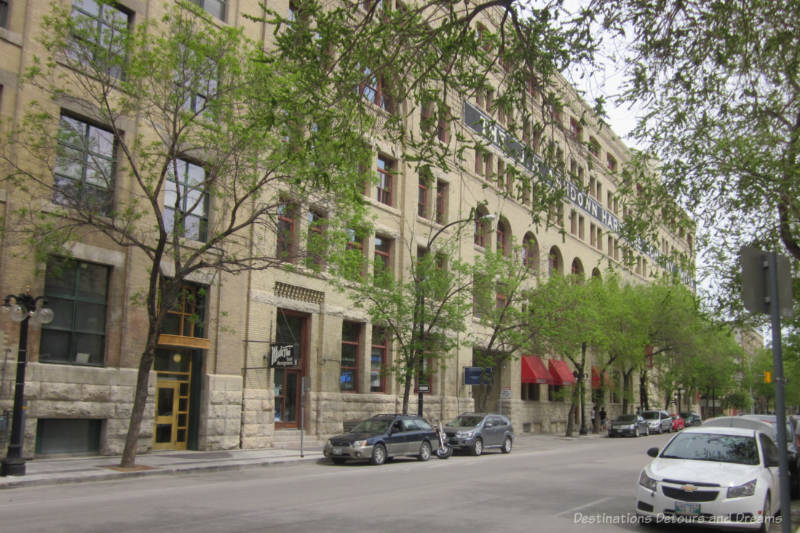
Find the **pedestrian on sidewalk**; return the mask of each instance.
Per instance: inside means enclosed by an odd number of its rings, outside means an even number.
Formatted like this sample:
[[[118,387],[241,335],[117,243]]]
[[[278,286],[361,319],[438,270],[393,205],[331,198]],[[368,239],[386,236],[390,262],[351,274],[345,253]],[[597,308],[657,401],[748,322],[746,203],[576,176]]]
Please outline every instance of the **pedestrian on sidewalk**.
[[[605,431],[606,429],[606,420],[607,414],[604,407],[601,407],[601,409],[599,413],[600,418],[600,422],[602,430]]]

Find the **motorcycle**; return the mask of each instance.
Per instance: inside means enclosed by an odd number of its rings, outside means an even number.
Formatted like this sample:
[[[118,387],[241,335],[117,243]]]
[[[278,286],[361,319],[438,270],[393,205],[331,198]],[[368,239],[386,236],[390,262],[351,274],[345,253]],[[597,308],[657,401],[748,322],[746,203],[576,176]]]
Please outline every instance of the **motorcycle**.
[[[453,452],[453,448],[448,444],[446,434],[444,430],[441,421],[435,429],[437,436],[439,440],[439,446],[436,452],[437,457],[440,459],[447,459],[451,456]]]

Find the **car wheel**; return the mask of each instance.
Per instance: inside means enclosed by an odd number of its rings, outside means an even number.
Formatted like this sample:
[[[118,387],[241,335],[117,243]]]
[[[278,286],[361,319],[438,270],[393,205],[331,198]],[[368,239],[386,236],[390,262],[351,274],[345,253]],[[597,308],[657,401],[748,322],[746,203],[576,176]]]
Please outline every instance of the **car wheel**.
[[[470,451],[473,456],[480,456],[482,452],[483,446],[482,439],[480,438],[476,438],[472,446]]]
[[[503,445],[501,449],[502,452],[507,454],[511,452],[513,443],[511,438],[507,436],[504,441]]]
[[[647,426],[645,430],[645,436],[649,436],[650,434],[649,430],[649,426]]]
[[[332,458],[333,463],[337,465],[340,465],[345,464],[346,460],[347,459],[341,458]]]
[[[370,463],[374,465],[381,465],[385,463],[387,458],[386,449],[383,444],[376,444],[373,448],[372,455],[370,459]]]
[[[640,436],[638,427],[636,427],[634,431],[633,436],[634,438],[638,438]]]
[[[768,532],[772,516],[770,497],[770,493],[768,492],[765,498],[763,506],[762,521],[758,531],[764,533]]]
[[[431,444],[427,441],[423,441],[421,444],[419,453],[417,457],[419,461],[426,461],[430,459],[431,455]]]

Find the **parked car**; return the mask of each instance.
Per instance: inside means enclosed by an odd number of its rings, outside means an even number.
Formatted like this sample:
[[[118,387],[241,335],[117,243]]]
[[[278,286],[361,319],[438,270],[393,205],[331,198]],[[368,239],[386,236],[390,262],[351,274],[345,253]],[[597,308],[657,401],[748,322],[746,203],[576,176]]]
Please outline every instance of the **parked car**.
[[[641,435],[649,435],[649,428],[648,423],[641,415],[633,414],[623,414],[612,420],[608,428],[608,437],[625,436],[639,437]]]
[[[680,412],[679,415],[684,419],[686,427],[696,426],[702,424],[702,417],[698,413],[694,412]]]
[[[774,441],[778,443],[777,430],[777,415],[769,415],[749,414],[747,415],[717,417],[706,420],[703,425],[708,426],[744,427],[760,430],[770,435]],[[795,443],[790,420],[787,419],[786,436],[786,443],[789,472],[791,495],[794,498],[800,495],[800,457]]]
[[[475,456],[479,456],[486,448],[498,448],[504,453],[511,453],[514,437],[513,427],[509,419],[502,415],[490,413],[463,413],[453,420],[447,423],[444,429],[450,446],[454,449],[465,449]]]
[[[679,431],[685,428],[686,426],[685,420],[681,416],[677,414],[672,414],[672,431]]]
[[[648,421],[649,431],[651,433],[655,433],[672,432],[672,420],[670,414],[663,410],[649,410],[642,413],[643,418]]]
[[[383,464],[386,460],[396,456],[415,456],[422,461],[427,461],[438,448],[438,438],[432,426],[422,417],[410,415],[388,414],[380,414],[362,421],[355,426],[350,432],[332,437],[325,444],[323,454],[337,464],[342,464],[349,460],[366,460],[375,465]]]
[[[659,453],[659,448],[651,448],[646,452],[654,459],[641,471],[636,490],[636,513],[644,518],[664,523],[672,520],[676,522],[697,521],[717,527],[756,529],[768,524],[763,518],[771,519],[780,508],[778,462],[778,449],[771,437],[760,430],[732,427],[705,426],[688,428],[673,437]]]

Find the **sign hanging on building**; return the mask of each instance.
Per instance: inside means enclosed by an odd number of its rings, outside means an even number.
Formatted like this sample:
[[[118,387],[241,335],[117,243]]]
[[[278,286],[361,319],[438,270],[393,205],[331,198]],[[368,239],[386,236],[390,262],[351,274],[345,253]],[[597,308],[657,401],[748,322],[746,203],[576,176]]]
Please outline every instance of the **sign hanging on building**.
[[[276,368],[295,367],[298,365],[299,353],[299,347],[295,344],[277,343],[273,343],[270,345],[269,368]]]

